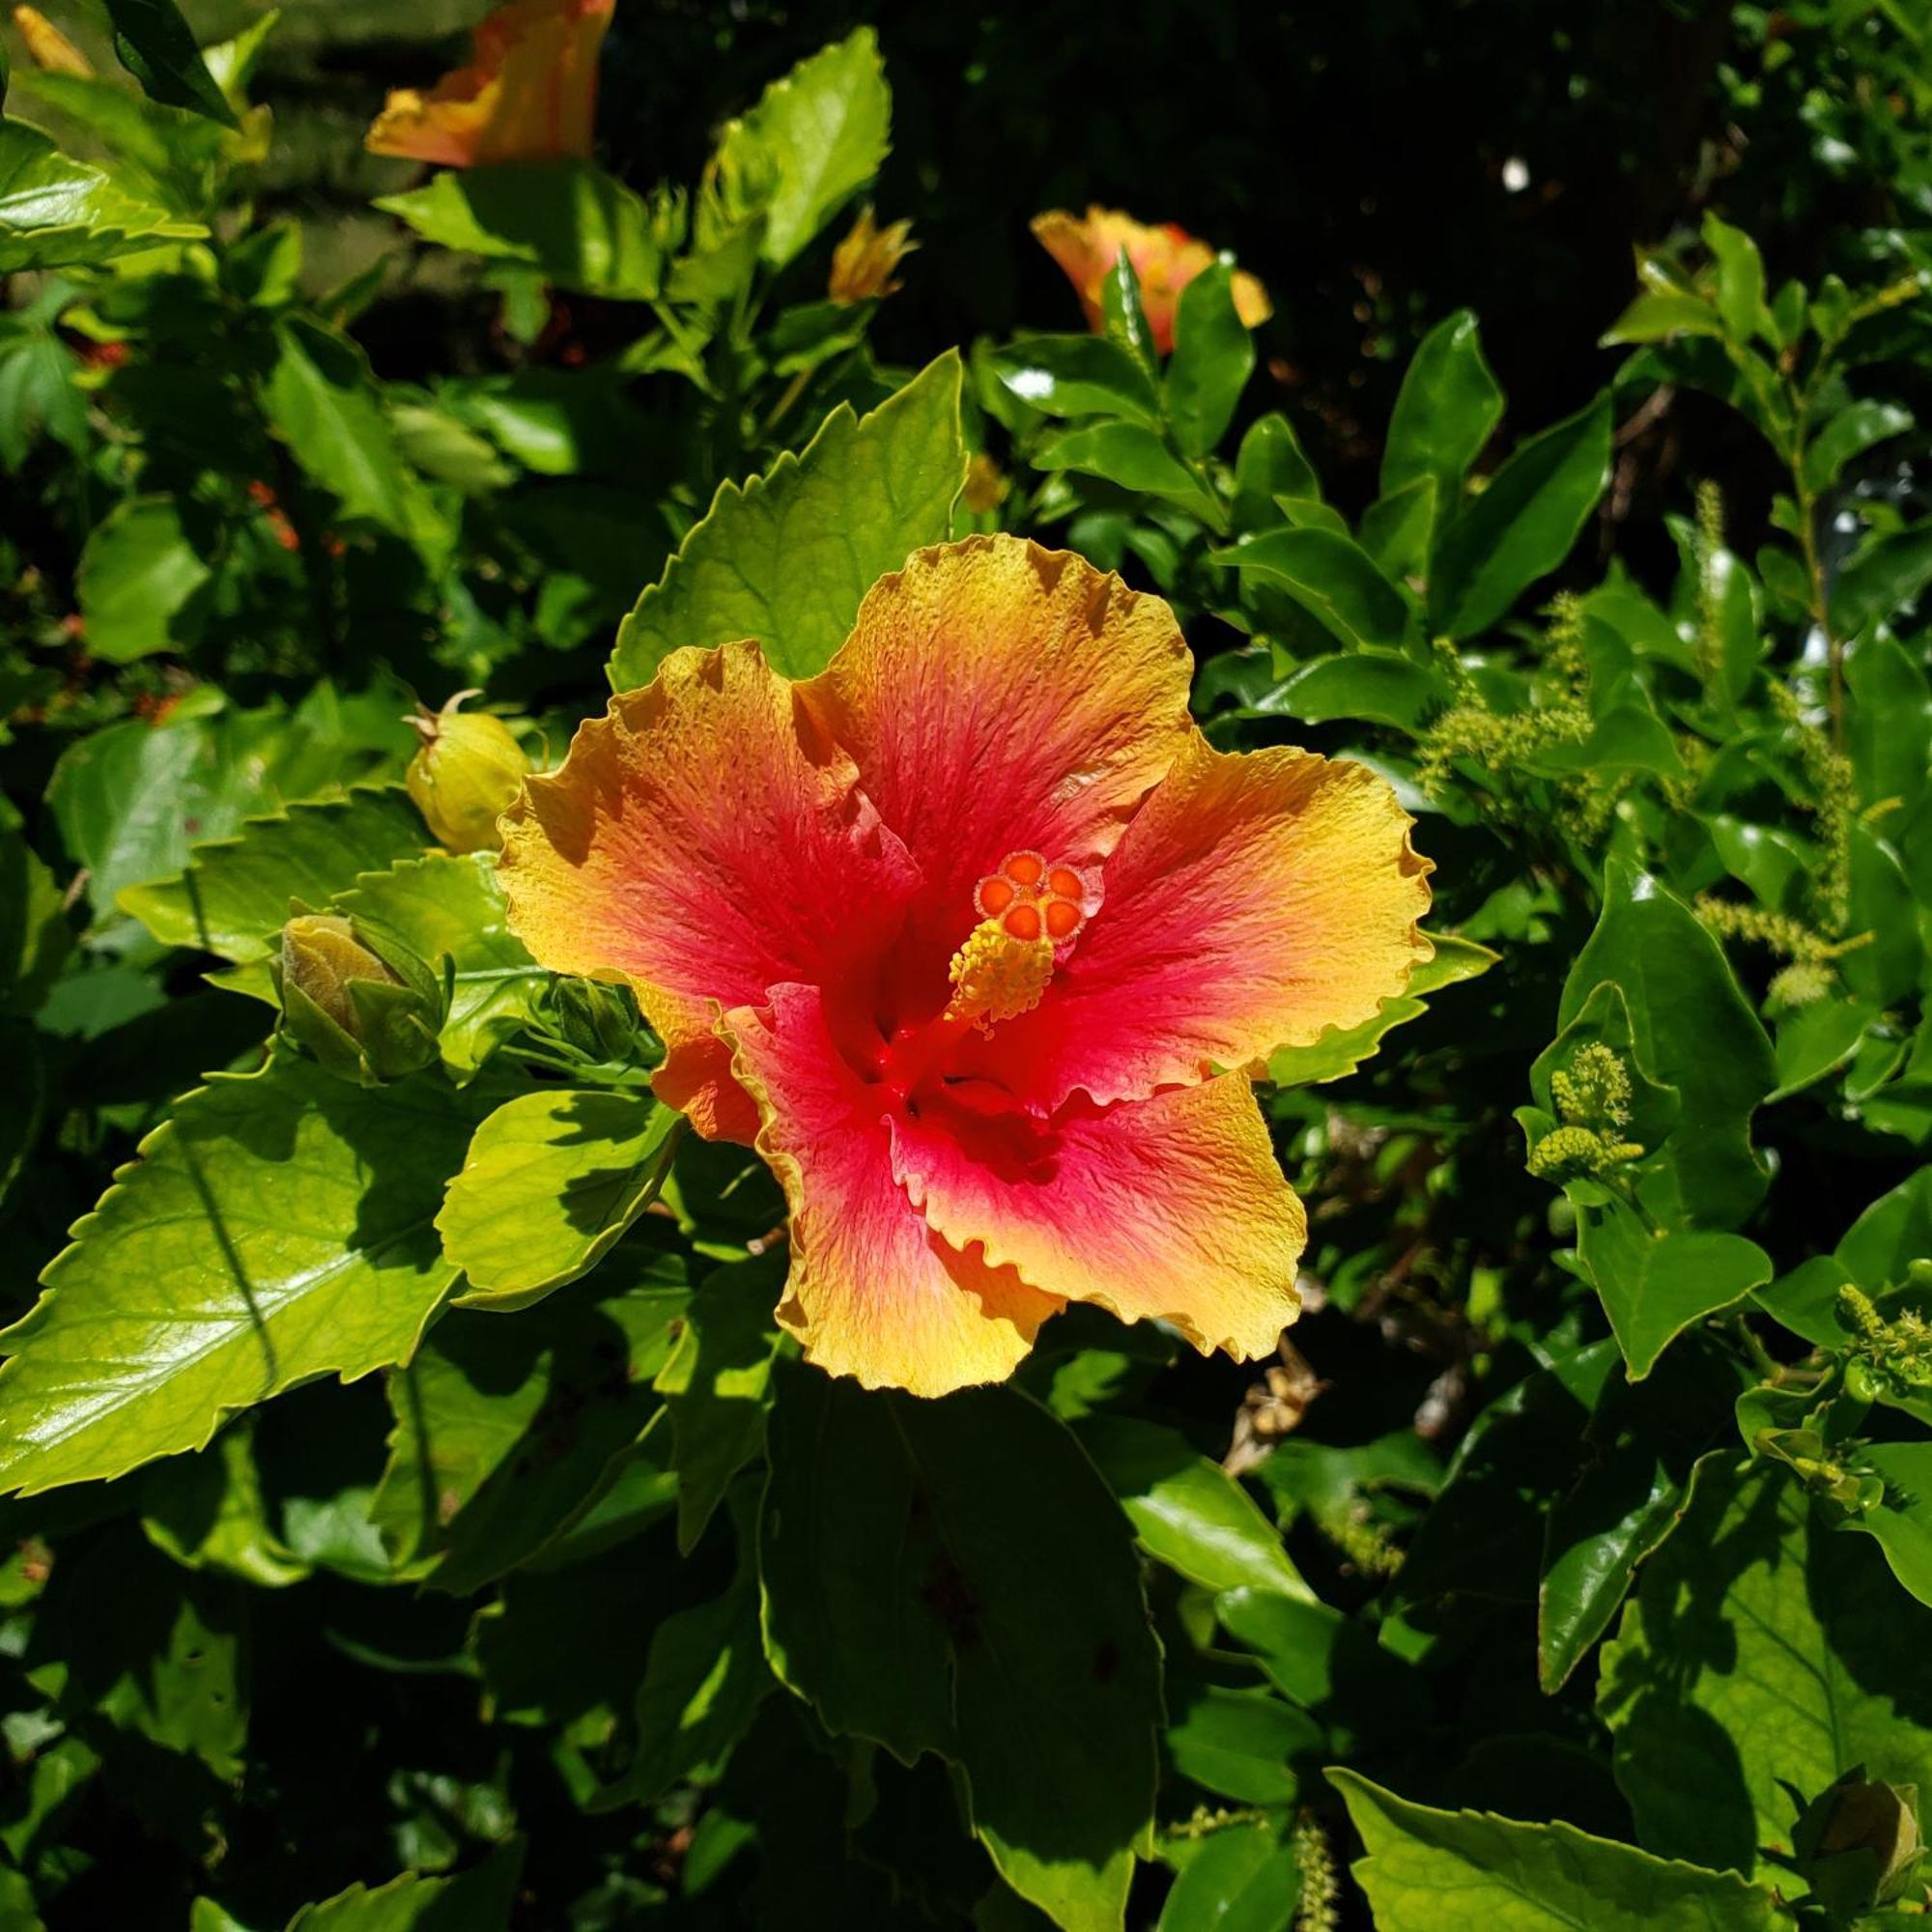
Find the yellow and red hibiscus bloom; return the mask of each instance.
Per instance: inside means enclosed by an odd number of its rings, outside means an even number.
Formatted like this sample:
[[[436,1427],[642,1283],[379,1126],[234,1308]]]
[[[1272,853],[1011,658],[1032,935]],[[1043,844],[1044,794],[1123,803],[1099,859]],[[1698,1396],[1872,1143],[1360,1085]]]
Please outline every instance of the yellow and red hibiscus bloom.
[[[1082,218],[1061,209],[1042,213],[1032,221],[1032,232],[1065,273],[1081,302],[1092,330],[1103,328],[1102,290],[1123,248],[1140,282],[1143,306],[1154,346],[1164,355],[1174,348],[1179,296],[1186,285],[1218,259],[1215,250],[1176,224],[1145,225],[1122,213],[1092,205]],[[1232,276],[1232,295],[1238,317],[1252,330],[1273,313],[1265,288],[1253,274],[1236,270]]]
[[[472,62],[446,76],[427,95],[412,90],[393,91],[364,142],[369,151],[456,168],[566,156],[587,157],[591,149],[600,50],[616,0],[511,0],[474,29]]]
[[[825,1370],[930,1396],[1008,1376],[1068,1299],[1172,1323],[1201,1350],[1264,1356],[1294,1315],[1305,1217],[1277,1166],[1247,1070],[1274,1050],[1371,1017],[1426,955],[1427,867],[1390,786],[1365,768],[1283,747],[1236,756],[1210,748],[1188,716],[1191,659],[1168,607],[1072,556],[995,535],[920,552],[867,595],[850,637],[820,676],[793,685],[772,671],[753,642],[673,653],[649,687],[620,695],[505,817],[502,873],[512,925],[541,963],[566,973],[629,981],[668,1047],[656,1090],[707,1135],[753,1143],[784,1185],[792,1261],[779,1318]]]

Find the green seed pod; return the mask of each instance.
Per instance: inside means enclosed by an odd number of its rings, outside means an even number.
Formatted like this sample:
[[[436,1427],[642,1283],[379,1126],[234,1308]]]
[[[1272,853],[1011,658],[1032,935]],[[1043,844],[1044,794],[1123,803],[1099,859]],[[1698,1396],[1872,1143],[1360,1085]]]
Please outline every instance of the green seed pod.
[[[443,990],[428,967],[407,949],[358,929],[349,919],[336,915],[299,913],[287,923],[272,969],[283,1010],[282,1030],[337,1077],[369,1085],[415,1071],[434,1060],[445,1004]]]
[[[515,800],[531,766],[514,736],[499,719],[484,713],[461,713],[459,706],[475,692],[461,692],[435,714],[424,710],[410,720],[423,741],[405,773],[406,785],[435,838],[456,854],[501,848],[497,819]]]

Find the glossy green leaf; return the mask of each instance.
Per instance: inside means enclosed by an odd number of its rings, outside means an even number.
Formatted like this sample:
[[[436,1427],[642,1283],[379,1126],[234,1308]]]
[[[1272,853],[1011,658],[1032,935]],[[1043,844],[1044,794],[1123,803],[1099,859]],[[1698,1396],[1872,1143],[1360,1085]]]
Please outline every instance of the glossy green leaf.
[[[1879,1549],[1862,1538],[1836,1533],[1815,1515],[1803,1491],[1780,1471],[1760,1469],[1727,1480],[1700,1480],[1687,1520],[1646,1567],[1615,1638],[1604,1650],[1598,1707],[1614,1734],[1616,1775],[1649,1849],[1774,1878],[1780,1868],[1768,1854],[1790,1850],[1797,1793],[1814,1795],[1860,1762],[1875,1779],[1924,1785],[1932,1776],[1932,1730],[1921,1721],[1932,1701],[1932,1613],[1902,1596]]]
[[[527,264],[557,287],[614,299],[647,300],[660,295],[664,269],[662,251],[653,235],[649,204],[616,179],[584,160],[563,159],[540,163],[524,161],[439,172],[421,186],[375,202],[431,242],[500,261]]]
[[[1922,1605],[1932,1606],[1932,1443],[1916,1441],[1872,1443],[1859,1456],[1859,1468],[1877,1474],[1884,1483],[1884,1499],[1861,1516],[1851,1519],[1848,1526],[1863,1529],[1877,1541],[1897,1581]]]
[[[151,99],[198,113],[230,128],[239,126],[233,110],[209,72],[193,32],[172,0],[103,0],[113,31],[115,53]]]
[[[1154,431],[1135,422],[1117,421],[1088,424],[1055,432],[1041,439],[1032,453],[1036,467],[1050,471],[1070,469],[1094,476],[1131,492],[1171,499],[1190,507],[1210,522],[1219,512],[1200,482]]]
[[[1182,1683],[1169,1677],[1170,1720],[1165,1740],[1176,1770],[1185,1778],[1219,1797],[1254,1806],[1284,1807],[1295,1802],[1301,1784],[1292,1761],[1319,1754],[1325,1740],[1314,1719],[1266,1690]]]
[[[1227,430],[1255,364],[1255,350],[1248,330],[1236,309],[1230,268],[1217,262],[1190,280],[1181,291],[1177,313],[1176,344],[1163,386],[1166,411],[1178,443],[1184,453],[1199,460],[1214,449]]]
[[[1695,1321],[1731,1306],[1772,1279],[1773,1265],[1761,1248],[1736,1234],[1693,1231],[1651,1231],[1634,1210],[1615,1200],[1605,1208],[1585,1210],[1577,1243],[1580,1266],[1599,1293],[1634,1380],[1647,1377],[1665,1348]]]
[[[452,999],[438,1041],[443,1063],[458,1078],[471,1076],[497,1047],[524,1023],[550,978],[509,929],[494,855],[433,852],[380,872],[364,870],[352,890],[337,895],[334,909],[403,945],[440,973],[444,959],[449,962]]]
[[[409,1366],[390,1377],[394,1419],[387,1468],[370,1512],[398,1566],[440,1590],[463,1596],[526,1561],[582,1518],[614,1483],[634,1443],[663,1416],[649,1381],[668,1358],[688,1296],[677,1257],[662,1256],[634,1287],[597,1298],[567,1296],[515,1321],[458,1311],[440,1321]]]
[[[213,952],[237,962],[266,958],[272,952],[295,898],[315,909],[354,883],[358,874],[419,854],[426,840],[422,820],[401,786],[356,787],[338,798],[293,804],[277,813],[245,820],[237,835],[196,845],[186,870],[171,878],[127,888],[117,897],[118,907],[138,919],[163,944]]]
[[[1405,1801],[1350,1771],[1336,1769],[1328,1776],[1341,1793],[1367,1853],[1353,1868],[1375,1914],[1378,1932],[1768,1932],[1774,1921],[1772,1894],[1730,1874],[1659,1859],[1625,1844],[1594,1837],[1566,1823],[1520,1823],[1484,1812],[1440,1810]]]
[[[1291,1921],[1301,1891],[1299,1866],[1293,1850],[1272,1828],[1249,1825],[1215,1831],[1190,1850],[1165,1903],[1154,1932],[1277,1932]]]
[[[772,1373],[781,1339],[775,1312],[784,1287],[789,1256],[782,1248],[713,1270],[694,1293],[675,1350],[657,1378],[656,1387],[666,1400],[672,1435],[672,1461],[678,1476],[678,1544],[684,1553],[694,1548],[735,1475],[763,1450],[770,1407]]]
[[[1242,530],[1264,529],[1278,521],[1277,500],[1283,497],[1320,501],[1321,484],[1286,416],[1274,412],[1258,419],[1243,436],[1235,464],[1235,523]]]
[[[1600,339],[1603,346],[1639,344],[1666,340],[1681,334],[1719,337],[1724,333],[1724,324],[1712,304],[1696,294],[1679,291],[1647,290],[1636,297]]]
[[[1389,424],[1380,469],[1380,492],[1386,497],[1426,477],[1435,479],[1437,513],[1444,516],[1462,500],[1463,479],[1492,435],[1503,412],[1503,394],[1483,355],[1476,317],[1463,309],[1447,317],[1424,337],[1406,370]]]
[[[772,84],[743,118],[726,128],[720,146],[720,167],[747,166],[746,148],[776,167],[776,186],[768,207],[762,244],[763,259],[778,267],[794,259],[847,199],[874,176],[890,148],[891,98],[873,28],[865,26],[798,64],[787,75]]]
[[[153,1458],[205,1446],[225,1416],[326,1373],[350,1379],[409,1357],[455,1274],[440,1253],[432,1223],[445,1178],[459,1166],[478,1106],[422,1078],[371,1090],[337,1081],[311,1065],[280,1057],[253,1077],[219,1076],[185,1099],[87,1217],[43,1277],[47,1293],[1,1340],[12,1356],[0,1371],[0,1485],[32,1492],[66,1483],[117,1476]]]
[[[776,669],[795,678],[816,673],[845,639],[864,595],[880,576],[902,566],[912,550],[943,540],[967,464],[959,428],[960,364],[950,352],[863,420],[841,404],[799,457],[782,454],[769,471],[745,486],[723,485],[707,516],[693,528],[658,582],[646,590],[620,629],[609,675],[618,691],[645,683],[671,649],[754,638]]]
[[[1155,1559],[1190,1580],[1216,1591],[1249,1585],[1310,1601],[1314,1595],[1288,1556],[1279,1533],[1240,1486],[1217,1464],[1195,1452],[1178,1432],[1128,1416],[1098,1413],[1082,1422],[1075,1433],[1126,1511],[1142,1546]]]
[[[1897,799],[1896,809],[1910,814],[1932,788],[1932,675],[1897,640],[1867,637],[1848,656],[1845,674],[1851,700],[1847,722],[1847,750],[1853,763],[1861,805],[1867,808]]]
[[[1759,250],[1751,238],[1707,210],[1702,224],[1702,236],[1717,267],[1716,305],[1728,335],[1741,344],[1770,330],[1765,302],[1765,270]]]
[[[1452,935],[1430,935],[1435,948],[1432,957],[1415,968],[1404,994],[1383,1000],[1377,1014],[1350,1029],[1329,1028],[1312,1046],[1281,1049],[1268,1061],[1268,1077],[1281,1086],[1317,1084],[1340,1078],[1352,1071],[1378,1051],[1383,1038],[1393,1029],[1421,1016],[1428,1009],[1424,996],[1482,975],[1498,962],[1500,955],[1487,948]]]
[[[1830,592],[1829,607],[1833,625],[1842,637],[1854,637],[1868,626],[1891,617],[1904,603],[1917,599],[1932,577],[1932,522],[1924,522],[1870,540],[1840,569]]]
[[[446,1259],[468,1278],[456,1305],[504,1311],[526,1308],[593,1268],[657,1195],[674,1153],[683,1118],[646,1094],[552,1089],[516,1096],[480,1124],[437,1220]]]
[[[1442,676],[1434,668],[1393,652],[1364,649],[1320,658],[1298,668],[1265,699],[1264,709],[1309,723],[1323,723],[1338,719],[1363,719],[1418,734],[1432,714],[1447,706],[1449,694]]]
[[[208,233],[204,226],[126,190],[99,169],[69,157],[35,128],[10,119],[0,121],[0,273],[98,265],[161,242],[197,239]]]
[[[174,497],[157,495],[127,498],[90,532],[76,571],[75,586],[90,654],[118,665],[157,652],[188,649],[199,636],[202,612],[195,597],[212,573],[189,543]]]
[[[1213,554],[1214,559],[1281,585],[1345,644],[1353,648],[1400,646],[1413,626],[1412,612],[1404,596],[1352,539],[1314,527],[1270,530]]]
[[[1740,1224],[1763,1195],[1767,1176],[1750,1141],[1750,1115],[1776,1081],[1770,1041],[1740,989],[1719,947],[1690,909],[1647,876],[1614,859],[1606,869],[1604,908],[1595,930],[1571,967],[1559,1010],[1559,1025],[1570,1026],[1600,984],[1610,981],[1621,989],[1634,1031],[1638,1070],[1650,1081],[1678,1089],[1681,1109],[1660,1163],[1647,1164],[1638,1191],[1655,1215],[1722,1228]]]
[[[1825,422],[1804,449],[1803,469],[1805,487],[1820,495],[1833,487],[1845,466],[1873,445],[1913,429],[1915,420],[1910,411],[1890,402],[1861,398],[1847,405]]]
[[[1479,634],[1507,614],[1523,591],[1562,564],[1606,486],[1609,474],[1611,406],[1607,392],[1576,414],[1520,444],[1479,494],[1461,508],[1440,534],[1430,587],[1432,620],[1446,636],[1460,639]]]
[[[1113,415],[1151,424],[1158,419],[1158,401],[1144,369],[1116,344],[1101,336],[1050,335],[1022,338],[989,352],[989,364],[1002,385],[1029,407],[1055,417]]]
[[[1360,522],[1360,543],[1378,566],[1394,581],[1426,575],[1428,552],[1438,510],[1438,482],[1434,475],[1419,476],[1393,492],[1382,496],[1365,509]]]
[[[1159,1668],[1126,1521],[1072,1436],[1043,1410],[1009,1388],[972,1390],[935,1401],[867,1391],[802,1368],[783,1376],[769,1446],[773,1472],[761,1535],[767,1650],[781,1678],[814,1703],[830,1727],[881,1740],[905,1762],[933,1750],[960,1766],[972,1822],[1009,1884],[1068,1932],[1119,1926],[1136,1849],[1144,1844],[1153,1804]]]

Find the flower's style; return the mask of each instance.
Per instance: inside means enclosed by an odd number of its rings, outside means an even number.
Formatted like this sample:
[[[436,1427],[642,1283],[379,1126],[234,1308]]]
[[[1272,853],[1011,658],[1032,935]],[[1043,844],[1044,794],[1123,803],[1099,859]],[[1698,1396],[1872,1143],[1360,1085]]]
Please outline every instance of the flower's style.
[[[1390,786],[1365,768],[1281,747],[1239,756],[1212,750],[1188,716],[1191,659],[1168,607],[1072,556],[996,535],[920,552],[867,595],[850,637],[821,675],[792,686],[748,641],[671,654],[651,686],[620,695],[504,818],[503,877],[514,930],[549,968],[629,982],[668,1047],[657,1089],[706,1135],[754,1143],[782,1182],[790,1208],[791,1272],[779,1318],[827,1370],[930,1395],[1008,1375],[1068,1298],[1171,1322],[1200,1349],[1264,1355],[1294,1314],[1304,1215],[1276,1164],[1248,1072],[1276,1048],[1368,1019],[1428,953],[1426,871]]]
[[[911,222],[903,219],[881,227],[875,221],[873,208],[865,207],[844,238],[836,246],[828,283],[828,298],[837,305],[847,306],[892,295],[901,286],[895,276],[900,262],[919,245],[911,240]]]
[[[446,76],[426,96],[414,90],[394,91],[365,139],[370,152],[459,168],[509,161],[590,155],[599,53],[616,0],[511,0],[475,28],[471,63]]]
[[[1103,327],[1102,288],[1123,248],[1140,282],[1143,306],[1155,347],[1164,355],[1174,348],[1179,300],[1184,287],[1217,259],[1215,251],[1176,224],[1146,225],[1120,212],[1090,205],[1084,218],[1057,209],[1035,217],[1032,232],[1064,270],[1078,296],[1093,330]],[[1245,327],[1255,328],[1273,313],[1266,290],[1253,274],[1236,270],[1231,278],[1235,308]]]

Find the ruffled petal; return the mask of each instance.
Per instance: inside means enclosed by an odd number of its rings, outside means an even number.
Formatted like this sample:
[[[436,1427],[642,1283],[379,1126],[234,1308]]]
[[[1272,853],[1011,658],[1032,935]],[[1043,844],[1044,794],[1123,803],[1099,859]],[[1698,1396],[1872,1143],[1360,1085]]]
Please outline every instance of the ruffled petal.
[[[891,1140],[881,1090],[859,1080],[839,1053],[817,988],[786,985],[774,988],[764,1012],[743,1008],[726,1015],[737,1077],[757,1100],[762,1125],[755,1145],[783,1185],[790,1212],[791,1268],[779,1321],[802,1341],[808,1360],[871,1387],[895,1386],[925,1397],[1006,1378],[1027,1353],[1041,1322],[1065,1304],[1030,1286],[1013,1270],[950,1245],[933,1233],[893,1176]]]
[[[957,1248],[979,1243],[988,1263],[1010,1264],[1028,1281],[1065,1298],[1098,1303],[1127,1321],[1160,1318],[1173,1323],[1204,1353],[1219,1348],[1241,1359],[1267,1355],[1297,1312],[1296,1266],[1307,1236],[1304,1210],[1281,1173],[1248,1078],[1232,1072],[1193,1088],[1168,1090],[1147,1100],[1101,1108],[1077,1099],[1048,1123],[1013,1113],[988,1118],[928,1105],[894,1122],[895,1171],[931,1227]]]
[[[1165,1086],[1197,1083],[1220,1067],[1246,1067],[1285,1046],[1311,1044],[1329,1027],[1348,1028],[1373,1016],[1431,950],[1417,929],[1429,907],[1428,864],[1410,848],[1410,822],[1386,781],[1364,766],[1281,747],[1241,754],[1218,753],[1197,736],[1130,824],[1103,875],[1103,899],[1037,1008],[969,1046],[968,1070],[995,1079],[1048,1115],[1078,1091],[1099,1103],[1147,1097]]]
[[[975,922],[972,888],[1009,853],[1024,849],[1081,866],[1111,852],[1128,816],[1188,740],[1191,658],[1168,606],[1074,557],[1004,534],[922,551],[867,593],[851,636],[823,672],[799,690],[857,765],[867,794],[920,865],[929,897],[953,922],[949,943],[955,946]]]
[[[727,1052],[713,1031],[720,1010],[761,1003],[775,983],[846,984],[871,969],[896,930],[919,880],[909,859],[858,792],[851,760],[821,743],[798,711],[791,687],[767,667],[753,642],[672,653],[649,687],[614,697],[605,717],[582,725],[558,772],[532,780],[505,818],[501,870],[510,925],[541,964],[559,972],[629,981],[670,1050],[658,1091],[707,1134],[750,1140],[757,1114],[730,1077]]]

